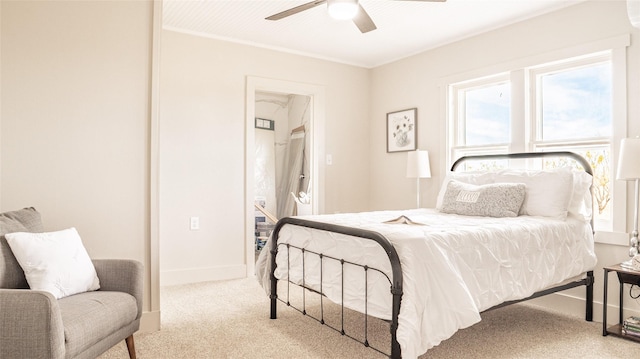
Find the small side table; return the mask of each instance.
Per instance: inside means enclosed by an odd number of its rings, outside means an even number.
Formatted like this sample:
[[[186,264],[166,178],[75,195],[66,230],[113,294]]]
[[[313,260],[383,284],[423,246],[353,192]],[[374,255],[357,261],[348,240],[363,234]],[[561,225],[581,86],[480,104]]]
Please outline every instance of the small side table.
[[[640,337],[622,334],[622,324],[624,320],[623,313],[623,300],[624,296],[623,289],[625,283],[630,284],[634,284],[640,286],[640,271],[638,271],[624,267],[618,264],[612,266],[604,267],[604,279],[603,286],[604,284],[603,305],[603,336],[607,336],[609,334],[631,340],[638,342],[640,342]],[[608,278],[610,272],[616,272],[619,282],[619,323],[613,326],[607,327],[607,298]]]

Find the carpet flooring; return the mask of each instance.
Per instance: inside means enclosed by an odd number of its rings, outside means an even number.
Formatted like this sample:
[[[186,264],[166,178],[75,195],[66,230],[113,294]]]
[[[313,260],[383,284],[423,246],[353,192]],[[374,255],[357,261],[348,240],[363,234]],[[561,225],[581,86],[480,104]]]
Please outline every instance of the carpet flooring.
[[[161,288],[162,329],[158,332],[134,334],[138,359],[215,358],[346,358],[385,358],[385,356],[352,340],[283,304],[278,304],[278,320],[269,320],[269,300],[255,278],[190,284]],[[472,358],[561,358],[565,359],[640,358],[640,344],[611,336],[603,337],[601,324],[534,307],[527,304],[518,304],[484,313],[480,323],[457,332],[454,336],[428,351],[419,359]],[[386,323],[371,318],[367,327],[370,344],[388,352],[389,335]],[[345,323],[358,322],[345,325],[347,333],[362,338],[362,315],[347,311]],[[104,354],[98,359],[122,359],[129,358],[123,341]],[[340,327],[340,309],[332,305],[323,312],[328,323]],[[308,314],[319,317],[320,313],[317,299],[306,299]]]

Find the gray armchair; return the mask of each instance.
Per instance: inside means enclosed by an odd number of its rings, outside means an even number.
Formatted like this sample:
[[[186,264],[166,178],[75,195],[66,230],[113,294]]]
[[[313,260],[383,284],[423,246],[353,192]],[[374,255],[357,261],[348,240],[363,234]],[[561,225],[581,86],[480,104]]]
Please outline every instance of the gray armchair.
[[[28,285],[21,268],[12,253],[3,234],[14,232],[43,232],[40,216],[32,207],[17,211],[0,213],[0,358],[27,358],[32,359],[43,358],[95,358],[119,342],[125,340],[131,358],[136,359],[133,335],[139,328],[142,311],[143,276],[143,265],[135,260],[115,260],[105,259],[93,261],[100,283],[100,290],[82,293],[58,299],[48,292],[28,289]]]

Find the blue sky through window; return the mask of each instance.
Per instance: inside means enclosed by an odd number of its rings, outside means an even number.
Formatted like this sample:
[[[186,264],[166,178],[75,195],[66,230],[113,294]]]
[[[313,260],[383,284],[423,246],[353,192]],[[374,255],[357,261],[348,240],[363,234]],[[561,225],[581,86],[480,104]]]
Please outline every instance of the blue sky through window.
[[[465,142],[466,146],[506,143],[510,142],[510,104],[511,100],[510,87],[510,83],[503,83],[486,87],[469,90],[465,92],[465,106],[466,131]]]
[[[611,66],[607,63],[565,71],[553,74],[544,75],[541,79],[542,93],[542,140],[561,140],[582,138],[611,136],[612,127],[611,90]]]

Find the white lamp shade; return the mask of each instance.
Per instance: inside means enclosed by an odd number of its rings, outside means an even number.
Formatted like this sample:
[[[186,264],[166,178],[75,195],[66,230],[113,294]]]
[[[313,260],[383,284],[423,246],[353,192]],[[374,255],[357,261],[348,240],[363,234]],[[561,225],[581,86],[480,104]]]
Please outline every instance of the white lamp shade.
[[[409,178],[431,178],[430,165],[428,155],[428,151],[424,150],[417,150],[415,151],[408,152],[407,159],[407,169],[406,176]]]
[[[627,11],[628,17],[633,27],[640,28],[640,0],[627,0]]]
[[[617,174],[616,178],[619,180],[631,180],[640,179],[640,138],[627,138],[621,140],[618,162]]]
[[[328,12],[331,17],[337,20],[348,20],[353,19],[356,15],[359,9],[358,4],[358,0],[327,0],[327,6]]]

